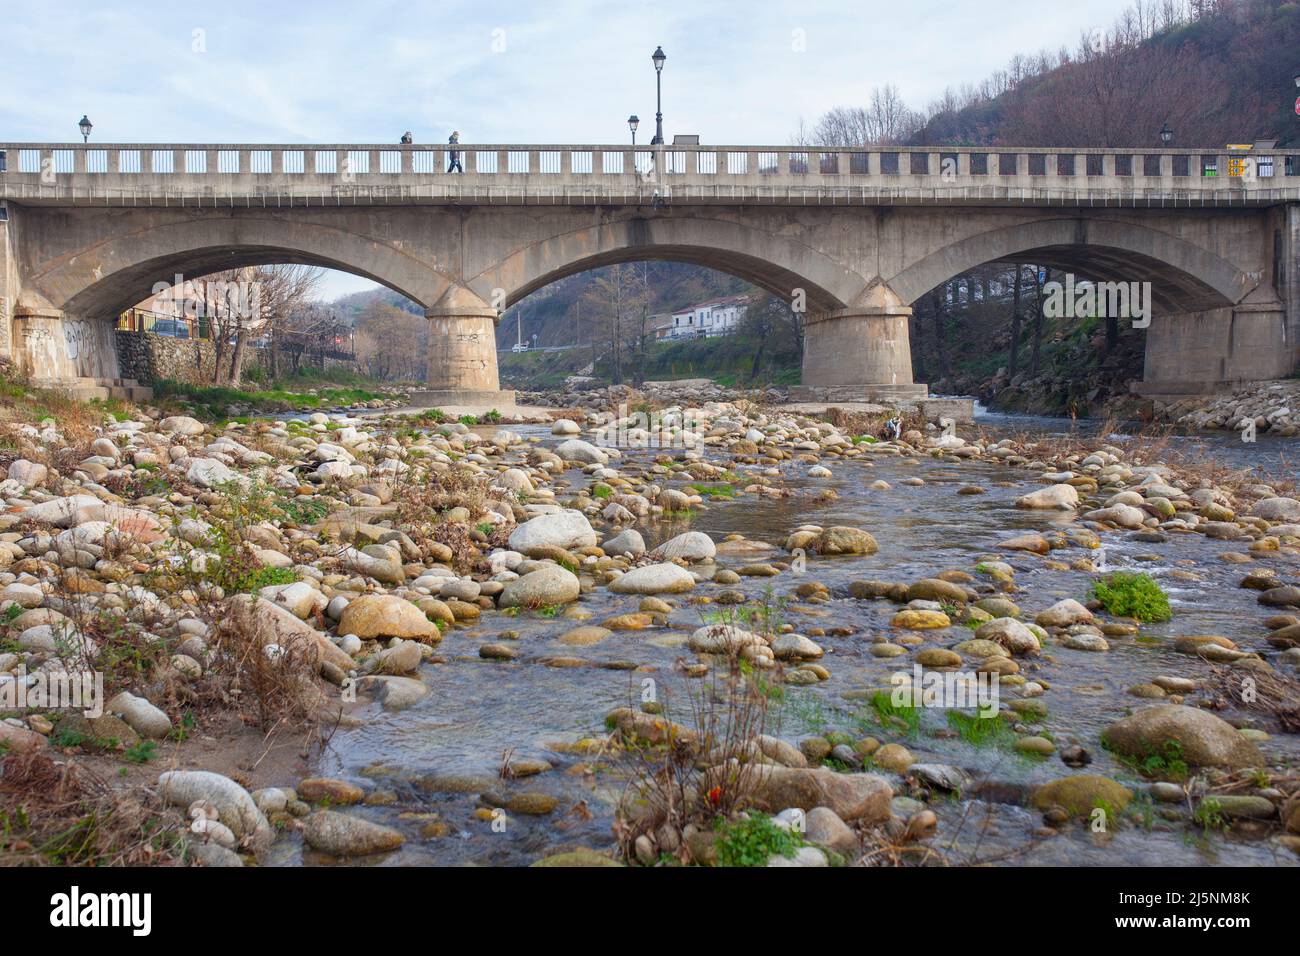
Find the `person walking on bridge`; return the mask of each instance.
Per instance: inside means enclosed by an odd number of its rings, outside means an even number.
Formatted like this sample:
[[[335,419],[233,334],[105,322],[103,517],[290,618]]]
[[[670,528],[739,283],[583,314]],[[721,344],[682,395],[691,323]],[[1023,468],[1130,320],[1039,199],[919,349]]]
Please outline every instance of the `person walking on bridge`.
[[[456,148],[459,144],[459,131],[453,131],[448,140],[449,145],[452,147],[449,152],[449,164],[447,170],[448,173],[454,172],[463,173],[463,170],[460,158],[460,151]]]

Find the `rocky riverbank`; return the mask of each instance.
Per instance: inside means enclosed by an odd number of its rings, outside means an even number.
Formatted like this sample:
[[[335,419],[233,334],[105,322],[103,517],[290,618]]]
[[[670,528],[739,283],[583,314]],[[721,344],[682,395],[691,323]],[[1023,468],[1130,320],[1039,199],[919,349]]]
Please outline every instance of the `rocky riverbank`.
[[[291,863],[396,853],[406,862],[446,862],[477,846],[484,862],[606,865],[1017,862],[1110,834],[1129,856],[1168,852],[1162,833],[1295,862],[1299,841],[1300,502],[1290,481],[1221,484],[1164,466],[1140,447],[964,438],[927,428],[884,442],[850,417],[838,425],[771,407],[702,396],[688,407],[640,398],[657,416],[619,419],[620,393],[571,406],[547,428],[436,422],[438,416],[330,415],[220,425],[138,408],[73,435],[58,421],[6,423],[0,530],[0,689],[12,694],[62,673],[102,676],[103,714],[47,705],[3,708],[0,810],[30,823],[0,837],[5,856],[80,863]],[[1148,575],[1110,573],[1107,558],[1128,548],[1167,554],[1168,582],[1192,593],[1173,603]],[[926,560],[943,523],[988,513],[969,561]],[[1201,603],[1240,604],[1232,634],[1178,628]],[[53,845],[49,831],[93,814],[104,822],[93,845]],[[697,530],[730,513],[744,530]],[[919,511],[906,497],[946,493]],[[811,520],[821,514],[864,514],[855,521]]]
[[[1155,413],[1158,419],[1187,429],[1226,430],[1241,432],[1245,437],[1266,433],[1283,437],[1300,436],[1300,379],[1244,384],[1229,394],[1211,398],[1202,396],[1171,403],[1155,403]]]

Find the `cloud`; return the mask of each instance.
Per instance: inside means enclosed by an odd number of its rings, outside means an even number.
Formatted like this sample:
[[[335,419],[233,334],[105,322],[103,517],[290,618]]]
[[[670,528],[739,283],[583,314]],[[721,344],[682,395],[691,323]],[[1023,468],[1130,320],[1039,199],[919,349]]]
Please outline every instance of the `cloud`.
[[[661,43],[668,57],[662,77],[665,133],[695,133],[712,145],[785,144],[798,124],[835,106],[862,104],[873,87],[892,81],[914,108],[922,108],[949,86],[977,82],[1016,54],[1076,44],[1083,30],[1107,26],[1130,0],[1091,0],[1085,5],[1023,0],[915,0],[911,2],[672,0],[633,4],[611,0],[554,0],[545,4],[469,0],[289,3],[242,0],[199,6],[157,0],[70,0],[57,5],[11,4],[6,12],[6,52],[0,67],[0,126],[11,141],[71,141],[83,112],[96,124],[93,139],[103,142],[394,143],[408,129],[419,142],[442,142],[454,127],[466,143],[625,143],[629,113],[640,115],[642,142],[654,134],[655,78],[649,54]]]

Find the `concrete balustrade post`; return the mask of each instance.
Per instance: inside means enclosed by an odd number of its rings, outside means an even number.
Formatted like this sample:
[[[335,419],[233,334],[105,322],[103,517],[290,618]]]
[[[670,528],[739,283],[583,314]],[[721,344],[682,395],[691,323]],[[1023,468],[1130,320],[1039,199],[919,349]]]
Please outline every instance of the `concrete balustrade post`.
[[[411,404],[418,406],[462,406],[504,409],[515,406],[515,391],[500,389],[496,351],[495,328],[499,313],[466,287],[452,285],[426,313],[429,323],[428,364],[426,378],[428,389],[411,393]]]
[[[791,398],[803,401],[907,401],[923,399],[928,395],[928,386],[913,382],[908,321],[913,310],[885,286],[877,286],[865,295],[861,305],[809,315],[805,321],[802,384],[791,389]]]

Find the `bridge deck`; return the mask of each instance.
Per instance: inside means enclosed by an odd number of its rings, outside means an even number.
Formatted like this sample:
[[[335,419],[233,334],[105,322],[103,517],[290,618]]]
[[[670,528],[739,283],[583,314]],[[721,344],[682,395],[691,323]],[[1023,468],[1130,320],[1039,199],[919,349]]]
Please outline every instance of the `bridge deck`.
[[[447,172],[448,146],[284,145],[0,144],[0,198],[35,204],[267,206],[390,204],[682,204],[885,205],[897,204],[1083,206],[1255,206],[1300,201],[1300,151],[981,149],[836,150],[794,147],[674,146],[635,149],[619,146],[462,145],[458,153],[465,172]]]

